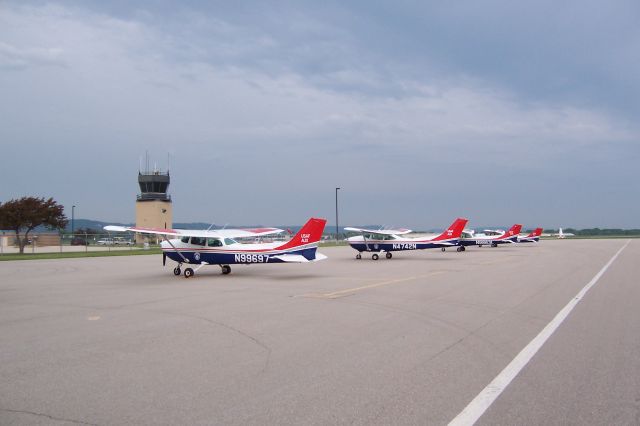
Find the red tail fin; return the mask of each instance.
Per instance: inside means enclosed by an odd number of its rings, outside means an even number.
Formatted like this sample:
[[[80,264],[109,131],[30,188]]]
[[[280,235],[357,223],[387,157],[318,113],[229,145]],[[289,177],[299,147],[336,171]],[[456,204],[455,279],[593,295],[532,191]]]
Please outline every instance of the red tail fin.
[[[463,218],[457,218],[451,225],[450,227],[441,234],[432,240],[437,241],[454,238],[459,238],[462,232],[468,221],[467,219]]]
[[[522,226],[521,224],[515,224],[503,235],[499,238],[502,239],[506,239],[517,235],[520,233]]]
[[[316,243],[320,240],[326,224],[326,219],[316,218],[310,218],[307,222],[290,241],[277,248],[280,249],[286,249],[308,244],[312,243]]]
[[[526,236],[529,237],[537,237],[541,236],[542,232],[543,232],[543,228],[539,228],[541,227],[537,228],[528,235]]]

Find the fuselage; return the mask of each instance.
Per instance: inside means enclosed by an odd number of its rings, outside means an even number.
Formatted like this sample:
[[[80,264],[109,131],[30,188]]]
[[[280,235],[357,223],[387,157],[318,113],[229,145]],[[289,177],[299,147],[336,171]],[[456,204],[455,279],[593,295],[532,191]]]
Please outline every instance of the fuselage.
[[[435,241],[429,238],[411,238],[394,235],[359,235],[347,238],[348,242],[352,248],[360,252],[386,252],[410,250],[418,250],[453,246],[457,244],[459,238],[454,238]]]
[[[185,236],[180,239],[174,239],[162,242],[161,247],[164,254],[170,259],[179,263],[202,264],[239,264],[262,263],[280,263],[285,262],[276,256],[287,255],[300,255],[309,260],[314,260],[317,248],[317,243],[302,245],[287,249],[278,249],[285,243],[281,242],[250,244],[240,243],[230,238],[214,238],[192,237]]]
[[[509,237],[505,237],[504,231],[502,234],[497,233],[493,233],[489,235],[482,233],[475,234],[471,233],[464,233],[462,238],[460,239],[459,244],[461,246],[469,246],[478,245],[476,246],[488,245],[495,246],[501,244],[508,244],[517,241],[517,235]]]

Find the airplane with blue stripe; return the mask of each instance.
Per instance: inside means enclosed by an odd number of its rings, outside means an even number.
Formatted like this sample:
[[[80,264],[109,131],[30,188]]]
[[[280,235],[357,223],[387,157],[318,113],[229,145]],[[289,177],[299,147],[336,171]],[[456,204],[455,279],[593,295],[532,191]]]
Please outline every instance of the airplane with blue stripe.
[[[492,247],[497,247],[498,245],[516,243],[522,226],[521,224],[515,224],[506,232],[499,232],[493,231],[490,233],[483,233],[475,234],[471,231],[465,231],[462,238],[460,239],[459,244],[462,250],[460,251],[465,251],[465,247],[470,246],[474,246],[482,247],[484,244]]]
[[[539,227],[527,235],[518,235],[517,240],[518,243],[535,243],[539,242],[540,237],[544,229]]]
[[[237,242],[235,238],[259,237],[281,233],[286,231],[276,228],[197,230],[165,229],[113,226],[105,226],[104,230],[121,232],[126,231],[148,234],[162,235],[164,239],[161,243],[164,267],[167,258],[178,263],[172,272],[177,276],[182,274],[182,265],[190,265],[184,269],[184,278],[190,278],[201,268],[207,265],[219,265],[224,275],[231,273],[231,264],[304,263],[327,259],[323,254],[317,252],[317,248],[326,224],[326,219],[312,218],[287,242],[255,243],[250,244]],[[171,239],[167,237],[178,237]]]
[[[414,238],[403,236],[413,231],[406,229],[380,229],[376,230],[350,227],[346,227],[345,231],[358,233],[358,235],[347,238],[349,245],[358,252],[355,259],[362,259],[362,252],[372,252],[372,260],[378,260],[380,253],[385,253],[385,257],[388,259],[392,258],[392,252],[397,251],[430,249],[437,248],[445,249],[447,247],[457,246],[462,232],[468,220],[464,218],[458,218],[441,234],[431,238],[418,237]]]

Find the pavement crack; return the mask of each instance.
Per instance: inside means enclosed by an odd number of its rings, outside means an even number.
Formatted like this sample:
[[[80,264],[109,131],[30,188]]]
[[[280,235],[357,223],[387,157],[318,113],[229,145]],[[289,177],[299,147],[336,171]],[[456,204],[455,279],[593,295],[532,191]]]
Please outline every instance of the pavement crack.
[[[182,313],[153,310],[153,312],[185,317],[200,320],[229,330],[249,340],[264,350],[266,354],[265,362],[259,374],[263,374],[268,369],[272,352],[272,349],[267,345],[257,338],[243,331],[228,324],[208,318],[200,316]]]
[[[24,410],[17,410],[2,408],[0,408],[0,411],[11,413],[20,414],[32,415],[34,416],[43,417],[51,420],[64,422],[83,425],[100,426],[97,424],[71,419],[62,418],[42,413],[35,412]]]

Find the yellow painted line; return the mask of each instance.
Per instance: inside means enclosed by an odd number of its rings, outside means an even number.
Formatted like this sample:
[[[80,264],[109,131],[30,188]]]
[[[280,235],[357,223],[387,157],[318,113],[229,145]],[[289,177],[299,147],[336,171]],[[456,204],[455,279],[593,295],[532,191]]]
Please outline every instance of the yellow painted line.
[[[99,316],[91,316],[87,318],[87,320],[92,321],[100,320],[102,318]]]
[[[360,291],[395,284],[402,283],[445,273],[445,271],[436,271],[425,275],[414,276],[398,279],[384,281],[358,287],[350,288],[329,293],[319,294],[307,294],[301,296],[303,297],[326,299],[334,299],[354,294]]]

